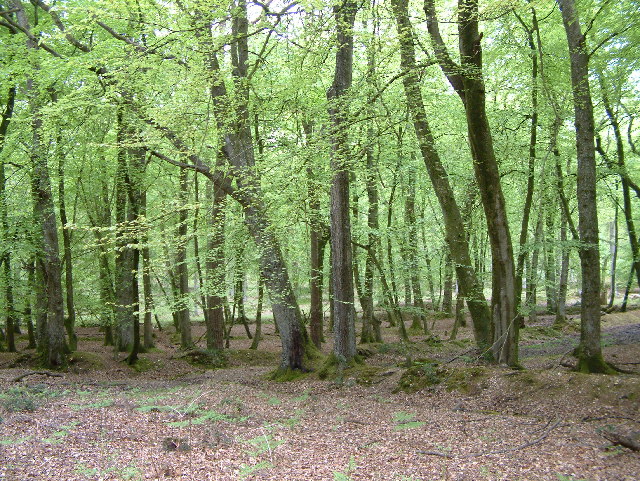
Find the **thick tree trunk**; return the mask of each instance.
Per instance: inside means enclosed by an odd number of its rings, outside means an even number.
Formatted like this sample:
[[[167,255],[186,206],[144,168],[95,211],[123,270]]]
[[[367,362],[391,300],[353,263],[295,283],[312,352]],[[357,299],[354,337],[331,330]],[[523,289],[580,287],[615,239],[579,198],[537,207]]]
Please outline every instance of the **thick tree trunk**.
[[[31,117],[32,139],[30,158],[32,170],[32,192],[34,203],[34,216],[37,227],[37,245],[38,257],[37,264],[44,294],[42,302],[45,309],[41,319],[45,323],[41,327],[43,336],[39,347],[43,355],[44,364],[50,367],[61,367],[66,365],[68,348],[65,339],[63,297],[61,278],[61,265],[55,208],[53,199],[50,174],[42,140],[42,132],[43,126],[37,89],[34,78],[27,78],[26,93]],[[30,33],[30,25],[22,4],[17,0],[10,2],[16,11],[17,23],[23,31]],[[27,50],[34,51],[39,49],[35,36],[29,35],[26,41]]]
[[[569,49],[571,65],[571,78],[574,103],[578,167],[577,172],[577,193],[579,220],[580,252],[582,279],[581,314],[581,336],[579,350],[578,370],[586,372],[607,372],[611,370],[602,358],[600,327],[600,305],[599,300],[600,288],[598,218],[597,213],[596,182],[596,169],[594,139],[595,132],[592,101],[589,86],[588,55],[574,0],[558,0],[561,11]]]
[[[131,288],[133,284],[134,260],[133,250],[130,245],[134,242],[130,234],[132,226],[128,225],[130,206],[128,201],[129,181],[126,143],[127,138],[123,107],[119,105],[117,116],[118,127],[117,134],[118,150],[117,154],[116,189],[115,195],[116,247],[114,280],[116,308],[115,306],[116,349],[120,352],[129,351],[133,346],[134,341],[133,325],[132,321],[134,314],[134,300]]]
[[[226,294],[224,239],[226,194],[219,188],[211,184],[207,188],[207,197],[211,204],[211,211],[209,217],[210,232],[207,247],[208,253],[206,263],[207,294],[206,335],[206,344],[208,349],[222,349],[224,345],[224,298]],[[219,154],[217,161],[217,168],[222,168],[222,158]]]
[[[337,34],[337,43],[336,62],[333,83],[327,93],[331,126],[331,166],[333,173],[331,189],[331,205],[330,220],[332,259],[332,275],[334,306],[334,353],[339,363],[344,364],[352,360],[356,354],[354,307],[354,294],[352,260],[351,231],[349,200],[349,154],[346,121],[348,105],[345,95],[351,86],[353,57],[353,30],[357,4],[347,0],[334,7]]]

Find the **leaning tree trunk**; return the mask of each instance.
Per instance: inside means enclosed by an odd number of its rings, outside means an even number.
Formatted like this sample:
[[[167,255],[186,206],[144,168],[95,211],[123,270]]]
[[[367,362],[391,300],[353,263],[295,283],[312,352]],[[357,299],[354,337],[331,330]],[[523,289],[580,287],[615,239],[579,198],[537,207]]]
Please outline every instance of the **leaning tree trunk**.
[[[481,349],[487,349],[491,344],[491,315],[482,291],[482,285],[476,276],[469,252],[468,239],[462,217],[446,172],[435,147],[435,142],[428,123],[418,81],[418,73],[415,63],[414,37],[408,15],[408,0],[394,0],[392,4],[394,9],[400,41],[401,65],[406,74],[402,78],[409,108],[422,156],[443,214],[447,244],[454,262],[461,294],[466,300],[472,318],[476,342]]]
[[[589,85],[588,54],[586,48],[586,41],[581,29],[574,0],[558,0],[563,20],[570,55],[572,88],[573,92],[576,134],[576,144],[578,164],[577,171],[577,193],[579,220],[578,228],[581,244],[579,249],[582,275],[581,314],[581,337],[578,352],[578,370],[585,372],[609,372],[610,368],[603,360],[601,348],[600,315],[600,273],[598,223],[596,190],[595,133],[593,107]]]
[[[357,4],[347,0],[334,7],[337,33],[337,43],[336,62],[333,83],[327,93],[331,126],[331,166],[333,173],[331,189],[331,222],[332,276],[334,303],[334,355],[341,364],[351,361],[356,354],[354,307],[354,294],[352,260],[351,229],[349,210],[349,155],[346,120],[347,114],[347,102],[345,95],[351,86],[353,58],[353,30]]]

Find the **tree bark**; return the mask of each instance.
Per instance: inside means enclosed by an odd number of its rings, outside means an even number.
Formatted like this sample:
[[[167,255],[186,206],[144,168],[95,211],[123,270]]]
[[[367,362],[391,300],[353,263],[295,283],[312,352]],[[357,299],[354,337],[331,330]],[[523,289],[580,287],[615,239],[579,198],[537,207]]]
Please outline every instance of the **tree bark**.
[[[43,344],[39,345],[45,366],[56,368],[66,365],[68,348],[65,338],[63,296],[61,278],[61,265],[55,208],[53,199],[50,174],[42,142],[42,117],[38,89],[32,76],[27,78],[26,91],[31,118],[32,142],[30,149],[30,158],[32,169],[32,192],[34,203],[34,216],[38,227],[37,240],[38,259],[37,264],[45,295],[43,301],[46,305],[43,315],[42,338]],[[17,23],[23,31],[30,33],[30,25],[21,2],[17,0],[12,0],[11,4],[16,11]],[[26,41],[27,49],[31,51],[38,50],[39,46],[33,35],[28,35]]]
[[[331,125],[331,166],[333,174],[331,189],[331,205],[330,220],[332,259],[332,275],[334,306],[334,354],[340,364],[344,365],[352,360],[356,354],[354,307],[354,296],[349,195],[349,154],[346,123],[348,106],[345,96],[351,86],[353,58],[353,30],[357,5],[354,1],[345,0],[339,5],[334,7],[337,35],[336,63],[333,82],[327,93],[328,106]]]
[[[180,170],[178,203],[179,201],[179,216],[177,230],[177,237],[176,260],[175,271],[177,279],[177,286],[178,302],[177,307],[180,328],[181,342],[181,349],[189,349],[193,343],[191,330],[190,315],[189,276],[187,262],[187,250],[188,238],[187,234],[188,222],[188,210],[187,206],[189,193],[188,171],[184,168]]]
[[[569,50],[571,67],[571,80],[574,104],[576,135],[576,146],[578,163],[577,172],[577,193],[579,218],[580,254],[582,278],[581,313],[581,336],[578,354],[578,370],[585,372],[609,372],[609,368],[602,358],[600,324],[600,309],[599,296],[600,292],[599,245],[596,188],[595,136],[592,100],[589,85],[588,56],[585,37],[582,32],[574,0],[558,0],[561,12]]]
[[[473,321],[475,340],[483,350],[491,346],[491,315],[482,291],[482,285],[477,278],[472,265],[466,231],[458,205],[456,201],[447,175],[435,146],[434,138],[429,126],[419,86],[415,62],[414,38],[408,15],[408,0],[394,0],[392,3],[396,17],[398,31],[400,40],[401,66],[407,73],[403,78],[403,82],[408,105],[424,162],[443,214],[447,244],[454,262],[461,292],[467,303]]]
[[[0,225],[2,229],[2,236],[5,247],[3,256],[1,260],[4,267],[5,287],[6,337],[7,351],[16,353],[15,336],[14,329],[16,318],[13,291],[13,284],[11,264],[11,249],[8,248],[11,243],[9,231],[7,203],[6,180],[5,167],[4,162],[0,162]],[[11,86],[8,90],[7,101],[0,124],[0,154],[3,151],[7,132],[13,114],[15,102],[16,90],[16,86]]]
[[[495,155],[490,127],[486,113],[485,88],[482,72],[482,56],[481,37],[478,26],[478,0],[458,0],[458,21],[459,47],[461,64],[457,67],[449,56],[440,34],[433,0],[425,0],[425,11],[428,21],[428,28],[440,66],[461,99],[465,108],[469,141],[472,154],[475,177],[479,188],[486,219],[492,254],[492,271],[493,355],[496,362],[514,366],[518,364],[518,326],[516,321],[515,278],[515,267],[505,201],[501,186],[500,175]]]

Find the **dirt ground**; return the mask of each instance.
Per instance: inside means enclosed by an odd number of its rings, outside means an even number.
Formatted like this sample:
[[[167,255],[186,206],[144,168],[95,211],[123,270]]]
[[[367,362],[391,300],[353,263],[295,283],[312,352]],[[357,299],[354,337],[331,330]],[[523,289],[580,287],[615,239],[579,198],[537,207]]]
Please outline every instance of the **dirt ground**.
[[[265,336],[258,351],[251,351],[242,326],[234,326],[228,368],[208,370],[188,363],[186,355],[175,347],[176,336],[168,329],[156,333],[157,348],[144,354],[136,371],[121,361],[123,357],[102,346],[101,333],[95,328],[79,328],[79,348],[68,371],[58,376],[32,374],[17,380],[19,376],[33,372],[28,350],[17,354],[0,353],[0,481],[49,480],[445,480],[640,480],[640,454],[617,443],[624,437],[632,439],[640,433],[640,311],[604,316],[603,341],[605,358],[629,373],[616,376],[584,375],[571,371],[572,353],[579,335],[577,318],[562,332],[551,330],[551,318],[540,316],[537,322],[522,331],[520,354],[525,371],[488,366],[476,358],[469,328],[462,328],[456,341],[448,341],[452,319],[434,320],[432,336],[414,335],[410,344],[399,343],[396,328],[384,328],[384,344],[366,347],[361,353],[368,357],[363,365],[320,380],[317,371],[290,382],[274,382],[266,378],[279,360],[279,344],[272,325],[265,326]],[[203,326],[195,326],[194,340],[203,334]]]

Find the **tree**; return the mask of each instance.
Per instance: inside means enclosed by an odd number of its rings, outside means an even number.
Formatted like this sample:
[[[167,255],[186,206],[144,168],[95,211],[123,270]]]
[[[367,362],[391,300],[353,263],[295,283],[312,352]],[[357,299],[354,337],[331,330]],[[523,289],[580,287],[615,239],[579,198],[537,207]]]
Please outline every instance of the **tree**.
[[[334,353],[340,364],[350,362],[356,354],[353,272],[352,260],[349,182],[349,155],[346,126],[347,114],[347,92],[352,82],[353,48],[353,31],[357,7],[356,3],[346,0],[334,8],[337,36],[336,62],[333,82],[327,93],[331,126],[331,159],[333,175],[331,190],[331,217],[330,228],[331,236],[334,332]]]
[[[574,0],[558,0],[568,44],[571,63],[571,81],[575,114],[576,146],[578,163],[577,180],[577,192],[579,219],[580,253],[582,280],[581,307],[581,334],[577,369],[584,372],[607,372],[611,370],[602,358],[600,327],[600,272],[598,222],[596,196],[595,129],[588,68],[589,56]]]
[[[436,57],[449,82],[461,99],[466,113],[467,126],[475,176],[480,192],[491,245],[492,267],[493,354],[497,362],[512,365],[518,365],[518,326],[516,322],[515,267],[505,200],[500,179],[500,174],[495,154],[492,135],[486,111],[486,97],[482,66],[482,38],[478,25],[478,0],[458,0],[458,23],[460,65],[455,65],[440,34],[434,0],[424,0],[428,27]]]

